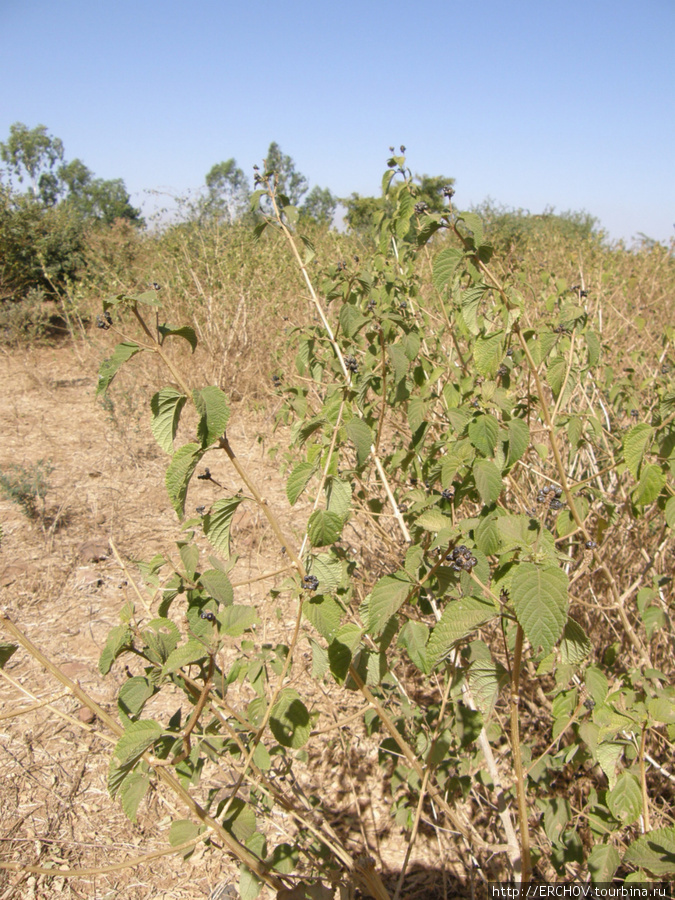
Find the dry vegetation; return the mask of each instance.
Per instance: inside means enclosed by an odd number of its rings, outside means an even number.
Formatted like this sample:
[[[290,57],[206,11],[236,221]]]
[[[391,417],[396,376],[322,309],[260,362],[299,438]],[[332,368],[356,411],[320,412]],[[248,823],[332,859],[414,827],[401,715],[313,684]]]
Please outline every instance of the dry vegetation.
[[[0,499],[0,602],[12,622],[67,676],[114,716],[117,693],[128,673],[122,660],[102,679],[97,668],[100,651],[139,575],[132,561],[160,554],[175,555],[180,529],[163,487],[166,458],[150,435],[147,397],[165,381],[154,364],[138,359],[121,372],[105,402],[94,401],[98,364],[110,352],[111,336],[91,327],[103,296],[145,288],[149,280],[161,283],[165,321],[193,325],[201,341],[196,355],[180,357],[195,384],[219,384],[233,403],[228,436],[290,534],[302,538],[309,502],[289,508],[280,471],[291,459],[287,431],[276,421],[282,400],[270,383],[273,373],[290,382],[296,375],[287,336],[314,316],[293,262],[281,240],[252,241],[245,227],[206,231],[186,225],[154,239],[121,225],[91,238],[87,272],[60,302],[68,334],[62,338],[4,346],[0,357],[0,471],[16,463],[31,471],[41,459],[53,466],[44,507],[32,521],[7,497]],[[169,823],[187,813],[161,784],[151,791],[133,825],[107,793],[108,764],[115,739],[101,721],[29,654],[20,649],[0,672],[0,859],[17,867],[0,870],[0,899],[50,897],[145,900],[223,900],[238,879],[238,865],[215,839],[209,848],[200,843],[187,862],[179,854],[165,855]],[[542,274],[588,291],[588,317],[600,322],[606,387],[624,391],[623,407],[648,422],[653,405],[653,384],[671,375],[675,354],[662,333],[675,308],[675,268],[672,253],[659,246],[608,249],[595,240],[544,229],[502,250],[500,265],[520,270],[533,324],[548,314],[541,307]],[[297,783],[288,789],[299,799],[319,792],[325,821],[354,856],[372,856],[393,896],[406,851],[408,831],[390,815],[392,770],[377,761],[381,735],[369,734],[358,714],[365,704],[360,694],[337,690],[329,678],[312,682],[310,645],[302,639],[289,680],[320,715],[308,759],[294,770]],[[242,559],[232,576],[238,601],[256,606],[263,622],[258,632],[272,645],[289,640],[295,605],[283,594],[270,597],[269,582],[255,579],[286,562],[257,508],[242,505],[233,524],[233,546]],[[673,534],[656,508],[627,527],[625,517],[605,524],[603,560],[623,589],[652,585],[655,574],[662,579],[661,602],[668,621],[673,613]],[[401,898],[467,897],[480,883],[465,850],[431,803],[426,804]],[[630,666],[635,653],[618,625],[604,579],[580,572],[574,590],[574,610],[600,656],[614,645]],[[382,573],[395,570],[402,547],[389,530],[387,543],[369,527],[366,510],[355,515],[344,536],[362,570],[360,599]],[[653,825],[674,823],[672,745],[659,736],[649,746],[656,764],[648,772]],[[549,742],[552,676],[525,683],[522,729],[540,754]],[[458,808],[488,843],[495,843],[494,818],[478,779]],[[364,252],[355,240],[316,230],[317,267]],[[554,791],[580,809],[592,783],[562,767]],[[673,681],[672,625],[651,639],[652,664]],[[222,764],[207,767],[194,793],[200,800],[233,782],[235,771]],[[414,702],[425,703],[425,688],[411,664],[402,661],[397,671]],[[275,842],[296,830],[291,816],[277,809],[266,826]],[[214,482],[194,481],[188,505],[210,504],[220,494]],[[538,489],[534,465],[513,490],[525,509]],[[232,493],[241,486],[224,456],[210,471]],[[432,313],[436,304],[425,259],[420,258],[421,298]],[[30,866],[89,870],[71,879],[30,872]],[[644,639],[634,590],[626,598],[626,614]],[[612,483],[617,507],[630,502],[625,478]],[[128,862],[157,851],[158,855],[128,869]],[[496,757],[500,767],[509,751],[505,742]],[[500,722],[508,713],[499,706],[494,714]]]

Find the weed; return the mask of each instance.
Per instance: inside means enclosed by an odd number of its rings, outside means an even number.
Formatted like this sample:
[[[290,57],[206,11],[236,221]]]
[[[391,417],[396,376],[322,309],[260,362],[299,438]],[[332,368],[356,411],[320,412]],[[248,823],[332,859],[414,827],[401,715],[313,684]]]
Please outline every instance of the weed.
[[[48,477],[54,469],[48,461],[40,459],[31,467],[14,464],[4,471],[0,469],[0,490],[5,498],[17,503],[28,518],[35,519],[40,517],[44,518],[45,506],[45,498],[49,488]]]

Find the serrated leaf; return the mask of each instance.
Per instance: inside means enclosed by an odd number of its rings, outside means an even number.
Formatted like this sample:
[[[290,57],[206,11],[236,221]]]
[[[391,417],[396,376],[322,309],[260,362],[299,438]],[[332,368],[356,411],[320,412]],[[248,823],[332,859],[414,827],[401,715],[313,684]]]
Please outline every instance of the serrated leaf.
[[[463,258],[464,253],[461,249],[455,248],[447,248],[440,251],[433,260],[433,283],[435,288],[441,293],[447,286],[451,285],[455,271]]]
[[[225,606],[230,606],[233,602],[234,597],[231,583],[226,573],[218,569],[212,569],[204,572],[200,575],[200,582],[210,596]]]
[[[397,385],[406,376],[409,364],[409,360],[402,346],[396,344],[392,344],[387,347],[387,355],[388,355],[394,370],[394,381]]]
[[[635,505],[640,506],[647,505],[653,502],[659,495],[666,482],[666,476],[658,465],[651,464],[643,467],[637,488],[633,491],[632,498]]]
[[[138,807],[148,790],[150,782],[149,774],[145,772],[135,771],[129,774],[122,783],[119,788],[119,795],[122,808],[125,814],[130,821],[135,823]]]
[[[240,841],[245,842],[250,839],[256,831],[257,825],[254,809],[239,797],[235,797],[228,809],[223,820],[223,827]]]
[[[283,746],[293,749],[299,749],[306,743],[309,738],[311,728],[309,714],[298,693],[293,688],[284,688],[280,693],[271,713],[270,720],[270,728],[276,740]]]
[[[501,690],[509,684],[509,676],[507,670],[501,665],[488,658],[477,660],[470,665],[468,676],[469,683],[474,700],[478,708],[484,716],[488,716],[492,711],[499,697]]]
[[[636,821],[642,812],[642,797],[640,783],[638,779],[633,773],[624,771],[619,776],[615,785],[607,794],[607,805],[614,817],[625,826],[629,825]]]
[[[541,567],[530,563],[520,563],[514,572],[511,585],[511,595],[517,618],[535,652],[541,647],[545,655],[551,651],[562,634],[567,619],[568,603],[568,578],[564,571],[556,566]]]
[[[354,336],[369,320],[360,311],[350,304],[345,303],[340,310],[339,319],[341,329],[347,338],[351,340]]]
[[[564,628],[560,646],[561,656],[561,661],[563,665],[579,665],[590,653],[592,648],[592,644],[582,628],[577,622],[569,617]]]
[[[120,653],[131,646],[133,641],[133,635],[130,628],[125,624],[114,626],[110,631],[100,657],[98,666],[101,674],[105,676],[109,672],[113,662]]]
[[[158,618],[151,620],[143,629],[142,636],[148,647],[148,654],[154,662],[163,664],[177,645],[180,638],[180,633],[174,622],[161,614]]]
[[[204,450],[224,434],[230,416],[230,412],[227,401],[227,397],[221,389],[215,386],[207,386],[200,390],[193,390],[193,400],[200,417],[197,432],[202,447]]]
[[[494,604],[472,596],[466,596],[459,600],[449,602],[444,609],[440,619],[432,631],[426,650],[426,671],[430,672],[438,663],[448,658],[459,641],[463,640],[471,634],[478,628],[498,615],[498,611]]]
[[[592,330],[588,330],[585,335],[588,351],[588,364],[591,368],[595,366],[599,359],[601,348],[601,343],[596,333]]]
[[[493,455],[495,450],[497,439],[499,432],[499,424],[496,418],[490,414],[481,414],[468,425],[468,433],[471,444],[485,457],[489,457]]]
[[[330,545],[334,543],[339,539],[343,525],[343,521],[337,514],[320,509],[317,509],[310,516],[307,527],[307,532],[310,542],[313,547],[322,547]]]
[[[514,418],[508,422],[508,432],[509,438],[507,464],[510,467],[523,456],[529,446],[530,438],[530,431],[527,422],[522,419]]]
[[[474,243],[474,247],[478,248],[483,243],[483,223],[481,218],[477,213],[467,212],[461,212],[458,217],[459,221],[463,221],[465,225],[472,234]]]
[[[169,842],[171,846],[176,847],[195,839],[204,829],[204,825],[198,825],[189,820],[181,819],[172,822],[169,832]],[[185,849],[182,854],[183,858],[186,859],[194,853],[194,847]]]
[[[407,621],[401,630],[397,640],[398,646],[404,647],[414,665],[419,669],[424,672],[426,671],[426,659],[425,650],[430,632],[428,627],[421,623],[413,621]]]
[[[409,425],[412,433],[415,434],[419,428],[426,420],[427,408],[427,404],[421,397],[412,397],[408,403],[407,416]]]
[[[313,463],[305,462],[300,462],[293,470],[287,481],[286,488],[286,493],[290,504],[293,506],[306,487],[316,468]]]
[[[122,365],[140,351],[141,347],[137,344],[132,342],[124,342],[117,345],[111,357],[103,360],[99,368],[98,381],[96,392],[96,396],[104,395],[119,369]]]
[[[240,867],[239,894],[239,900],[257,900],[263,885],[263,883],[243,862]]]
[[[623,753],[623,745],[607,741],[598,744],[595,750],[595,755],[599,764],[607,778],[610,789],[616,784],[617,779],[616,770],[617,764]]]
[[[651,718],[656,722],[669,725],[675,724],[675,704],[673,696],[661,697],[651,699],[648,703],[647,707]]]
[[[402,338],[401,345],[405,354],[409,361],[414,361],[420,351],[421,341],[419,334],[415,331],[411,331]]]
[[[665,520],[667,524],[671,529],[675,529],[675,497],[670,497],[666,503],[665,508]]]
[[[178,647],[172,651],[165,663],[162,670],[163,674],[169,674],[176,671],[180,668],[206,658],[208,654],[204,644],[196,640],[189,640],[188,642]]]
[[[170,500],[180,519],[184,517],[184,510],[189,482],[204,451],[197,443],[188,443],[175,452],[167,471],[165,481]]]
[[[495,376],[503,358],[504,350],[503,339],[504,341],[504,334],[502,330],[485,337],[481,336],[477,337],[474,348],[473,361],[479,374],[485,377],[491,377]]]
[[[177,336],[182,338],[190,344],[193,354],[196,349],[198,342],[197,336],[195,330],[189,326],[184,326],[174,329],[164,326],[159,326],[159,332],[163,337],[170,336]]]
[[[427,531],[432,532],[438,532],[447,527],[452,527],[452,519],[444,514],[438,509],[430,509],[423,512],[415,521],[415,525],[422,528]]]
[[[479,334],[480,328],[478,321],[478,311],[482,300],[486,292],[486,285],[479,284],[471,287],[461,292],[460,296],[461,300],[461,315],[470,333],[475,336]]]
[[[240,637],[244,632],[260,622],[256,610],[252,607],[241,605],[230,605],[224,610],[218,613],[217,619],[221,624],[221,628],[222,632],[232,637]]]
[[[220,552],[228,560],[230,556],[230,531],[233,517],[239,504],[244,501],[243,497],[236,496],[231,498],[220,500],[215,503],[208,514],[203,517],[202,525],[205,535],[214,548]]]
[[[343,523],[348,519],[351,509],[352,492],[351,485],[347,482],[336,477],[328,478],[326,489],[327,510],[340,518]]]
[[[671,826],[653,830],[642,835],[630,845],[624,856],[624,862],[643,868],[657,877],[665,877],[675,873],[675,826]]]
[[[161,725],[153,720],[140,720],[129,724],[115,746],[114,755],[119,767],[127,766],[134,762],[160,738],[163,732]]]
[[[594,884],[611,883],[615,872],[620,863],[620,856],[616,848],[611,844],[596,844],[589,853],[587,863],[592,882]]]
[[[308,599],[303,604],[303,613],[314,627],[327,641],[331,641],[339,627],[341,618],[343,613],[342,608],[335,600],[328,595],[319,595]]]
[[[141,712],[148,699],[153,696],[155,688],[146,677],[140,676],[135,676],[125,681],[120,690],[118,696],[118,707],[122,716],[126,716],[128,721],[128,719],[137,717]]]
[[[484,504],[489,505],[495,502],[501,494],[502,488],[502,483],[501,474],[498,468],[491,460],[483,459],[479,459],[475,461],[473,468],[473,474],[476,486]]]
[[[401,606],[412,589],[412,583],[408,574],[404,569],[392,575],[386,575],[375,584],[372,590],[368,610],[368,630],[375,635],[379,635],[389,619]]]
[[[500,548],[501,540],[499,531],[497,527],[497,517],[493,514],[481,519],[481,520],[475,531],[476,546],[487,556],[497,553]]]
[[[641,423],[629,429],[624,437],[623,444],[623,449],[624,459],[634,479],[638,479],[639,470],[641,465],[644,454],[651,440],[653,433],[653,429],[651,425],[645,423]]]
[[[567,360],[563,357],[559,356],[553,358],[547,367],[546,372],[546,378],[555,396],[557,397],[563,385],[567,370]]]
[[[166,452],[170,454],[174,452],[173,442],[176,434],[181,412],[187,398],[183,394],[171,387],[167,387],[156,393],[151,400],[152,417],[151,422],[151,430],[160,447]]]
[[[330,593],[336,591],[342,582],[342,575],[343,571],[341,561],[332,558],[329,554],[325,553],[317,556],[312,559],[311,568],[311,574],[315,575],[319,581],[318,590],[323,593]]]
[[[155,290],[146,291],[132,297],[133,300],[139,303],[150,306],[157,307],[161,305],[160,301]]]
[[[3,668],[18,648],[18,645],[6,642],[0,642],[0,668]]]
[[[372,444],[373,439],[371,430],[367,424],[360,419],[354,418],[346,424],[345,429],[349,440],[355,445],[357,457],[357,466],[360,467],[364,465],[368,458]]]

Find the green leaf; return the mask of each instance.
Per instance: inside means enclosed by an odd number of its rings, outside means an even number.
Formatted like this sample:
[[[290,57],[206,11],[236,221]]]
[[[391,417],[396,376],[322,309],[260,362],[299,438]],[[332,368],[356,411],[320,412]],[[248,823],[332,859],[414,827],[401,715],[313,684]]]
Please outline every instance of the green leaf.
[[[172,329],[164,325],[159,326],[159,331],[162,337],[171,336],[180,336],[190,344],[193,354],[196,349],[198,341],[195,330],[189,326],[184,326],[176,329]]]
[[[497,516],[493,514],[479,520],[481,521],[475,530],[475,536],[476,546],[486,555],[496,554],[500,549],[501,540],[499,531],[497,525]]]
[[[514,573],[511,586],[511,595],[517,618],[535,652],[541,647],[545,655],[550,652],[562,634],[567,619],[568,601],[567,587],[568,579],[564,571],[556,566],[541,567],[530,563],[519,563]]]
[[[671,529],[675,529],[675,497],[670,497],[666,503],[665,508],[665,519],[667,524]]]
[[[108,674],[113,663],[116,658],[122,651],[131,647],[133,640],[133,635],[130,628],[125,624],[115,626],[110,630],[99,660],[99,670],[102,675]]]
[[[489,505],[495,502],[501,494],[502,488],[502,483],[501,474],[498,468],[492,461],[485,459],[478,459],[474,464],[473,471],[474,479],[479,493],[484,504]]]
[[[312,514],[309,519],[307,527],[307,531],[310,542],[313,547],[323,547],[334,543],[339,539],[343,525],[343,521],[338,515],[325,510],[317,509]]]
[[[415,525],[422,528],[427,531],[432,532],[438,532],[443,530],[444,528],[452,526],[452,519],[444,514],[438,509],[433,508],[423,512],[415,521]]]
[[[18,645],[13,644],[6,642],[0,642],[0,668],[3,668],[18,648]]]
[[[582,628],[577,622],[569,617],[564,628],[560,647],[561,655],[561,661],[563,665],[578,665],[589,655],[592,649],[592,644]]]
[[[160,738],[163,732],[161,725],[153,720],[140,720],[129,724],[115,746],[114,755],[120,767],[127,766],[134,762]]]
[[[283,746],[293,749],[300,749],[308,741],[311,729],[309,713],[302,702],[298,693],[293,688],[284,688],[280,693],[271,713],[270,720],[270,728],[277,741]]]
[[[203,643],[197,640],[189,640],[188,642],[176,648],[169,656],[164,665],[162,670],[163,674],[169,674],[176,671],[181,668],[190,664],[206,658],[208,654],[206,648]]]
[[[343,613],[342,608],[335,600],[328,595],[320,595],[308,598],[303,604],[303,613],[314,627],[327,641],[331,641],[339,627],[341,618]]]
[[[187,398],[183,394],[171,387],[167,387],[156,393],[151,400],[151,408],[152,414],[151,427],[153,434],[159,445],[166,453],[173,454],[174,450],[173,442],[176,434],[181,412]]]
[[[159,299],[155,290],[146,291],[132,297],[135,302],[150,306],[157,307],[161,305]]]
[[[414,396],[410,398],[408,405],[407,416],[409,425],[412,433],[415,434],[421,425],[426,421],[427,409],[427,404],[422,398]]]
[[[429,628],[424,624],[410,620],[405,624],[401,630],[397,641],[398,645],[404,647],[414,665],[419,669],[424,672],[426,671],[426,661],[425,650],[427,642],[429,638]]]
[[[613,816],[624,826],[630,825],[637,820],[642,811],[642,797],[640,783],[638,779],[633,773],[624,771],[619,776],[615,785],[607,794],[607,804]]]
[[[96,396],[104,395],[122,364],[128,360],[142,349],[138,344],[131,342],[124,342],[117,345],[114,350],[112,357],[103,360],[100,366],[97,385]]]
[[[200,390],[193,390],[193,400],[200,417],[200,421],[198,425],[197,435],[204,450],[224,434],[230,416],[230,412],[227,402],[227,397],[221,389],[215,386],[208,386]]]
[[[529,446],[530,436],[529,426],[525,420],[517,418],[513,418],[508,423],[508,431],[509,439],[507,465],[510,467],[523,456]]]
[[[394,370],[394,382],[397,384],[404,379],[407,373],[409,364],[409,360],[402,346],[396,344],[392,344],[387,347],[387,355],[388,355]]]
[[[154,695],[155,688],[146,677],[140,676],[135,676],[125,681],[120,690],[118,696],[118,707],[122,717],[126,717],[126,721],[139,715],[148,699]]]
[[[184,819],[173,821],[169,831],[169,842],[172,847],[176,847],[195,839],[204,829],[203,825],[198,825],[189,820]],[[194,852],[194,847],[185,849],[182,854],[185,860]]]
[[[630,845],[624,856],[624,862],[643,868],[657,877],[665,877],[675,873],[675,826],[671,826],[653,830],[642,835]]]
[[[230,556],[230,531],[233,517],[237,508],[245,498],[238,496],[217,501],[212,507],[209,513],[205,515],[202,524],[205,535],[214,548],[220,552],[228,560]]]
[[[503,331],[498,331],[486,337],[481,336],[477,337],[474,348],[473,361],[479,374],[485,377],[494,377],[503,358],[504,352],[504,348],[503,343],[504,335]]]
[[[319,581],[318,589],[323,593],[330,593],[336,591],[341,584],[343,571],[341,562],[333,558],[327,553],[323,553],[313,558],[311,565],[311,574],[315,575]]]
[[[585,335],[588,351],[588,364],[591,368],[595,366],[599,360],[601,349],[601,343],[596,333],[590,330],[588,330]]]
[[[666,482],[666,476],[658,465],[652,464],[643,467],[638,485],[632,495],[633,501],[636,506],[643,506],[652,503],[659,495]]]
[[[447,604],[438,622],[432,632],[426,650],[426,671],[430,672],[438,663],[448,658],[459,641],[463,640],[471,634],[479,627],[497,616],[499,612],[492,601],[488,602],[472,596],[468,596],[456,601],[452,601]]]
[[[326,493],[327,507],[328,511],[339,517],[343,523],[348,519],[351,509],[352,493],[351,484],[336,477],[332,477],[328,479],[326,486]]]
[[[447,248],[440,251],[433,260],[433,284],[437,291],[441,292],[449,285],[451,285],[454,274],[457,267],[463,258],[464,253],[461,249],[455,248]]]
[[[236,797],[230,805],[228,810],[223,820],[223,827],[240,841],[245,842],[255,833],[257,825],[254,809],[241,798]]]
[[[596,844],[588,855],[587,865],[591,878],[593,884],[611,883],[615,872],[620,863],[620,856],[616,848],[610,844]]]
[[[297,865],[299,858],[299,851],[289,843],[281,843],[275,847],[273,853],[265,860],[265,864],[281,874],[289,874],[293,872]]]
[[[177,645],[180,638],[180,633],[175,623],[166,617],[161,615],[150,621],[143,629],[142,636],[148,647],[148,656],[155,662],[163,664]]]
[[[479,284],[471,287],[461,292],[461,315],[470,333],[475,336],[479,334],[480,328],[478,321],[478,311],[482,300],[486,292],[486,285]]]
[[[183,518],[185,504],[189,482],[199,461],[203,455],[203,451],[197,443],[190,443],[183,446],[174,454],[167,470],[165,482],[171,502],[179,518]]]
[[[295,505],[299,497],[302,493],[316,469],[315,464],[307,462],[300,462],[293,470],[287,481],[286,488],[286,493],[291,506]]]
[[[386,575],[375,584],[372,591],[368,608],[368,629],[372,634],[377,635],[381,633],[390,617],[401,607],[412,588],[412,583],[408,573],[403,569],[392,575]]]
[[[624,459],[633,477],[637,480],[639,471],[644,454],[651,440],[653,433],[653,428],[649,424],[641,423],[629,429],[624,438],[623,447]]]
[[[347,338],[351,340],[354,336],[369,320],[360,311],[350,304],[345,303],[340,310],[339,319],[341,329]]]
[[[365,422],[358,418],[354,418],[347,423],[345,427],[346,432],[349,439],[356,447],[357,459],[357,465],[359,468],[364,465],[369,456],[373,440],[371,430]]]
[[[483,223],[481,218],[478,214],[470,212],[462,212],[458,217],[458,221],[463,221],[466,226],[473,236],[474,247],[478,248],[483,242]]]
[[[494,453],[499,432],[499,424],[496,418],[490,414],[481,414],[468,425],[468,433],[471,444],[485,457],[491,457]]]
[[[213,598],[225,606],[230,606],[233,602],[234,597],[231,583],[226,573],[218,569],[211,569],[202,573],[199,579],[209,596]]]
[[[240,637],[244,632],[260,622],[255,608],[243,605],[232,605],[227,607],[217,615],[218,620],[221,624],[221,628],[222,632],[232,637]]]
[[[133,771],[127,776],[120,786],[119,793],[122,808],[125,814],[130,821],[135,823],[138,807],[148,790],[150,781],[148,772]]]
[[[647,704],[650,717],[656,722],[669,725],[675,724],[675,704],[671,695],[670,697],[660,697],[651,699]]]
[[[564,357],[560,356],[552,359],[547,368],[546,374],[547,380],[555,396],[557,397],[563,385],[567,370],[567,362]]]
[[[501,664],[495,663],[490,657],[472,662],[469,671],[469,683],[476,705],[484,716],[488,716],[492,711],[499,697],[501,690],[509,684],[509,676],[507,671]]]
[[[240,867],[239,894],[240,900],[257,900],[263,885],[263,883],[243,862]]]

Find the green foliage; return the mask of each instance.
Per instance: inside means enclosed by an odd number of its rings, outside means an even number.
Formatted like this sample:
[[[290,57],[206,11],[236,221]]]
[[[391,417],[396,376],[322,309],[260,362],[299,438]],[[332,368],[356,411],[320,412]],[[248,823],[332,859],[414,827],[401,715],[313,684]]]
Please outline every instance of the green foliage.
[[[616,350],[600,308],[582,287],[537,267],[526,278],[499,231],[474,211],[454,211],[449,179],[411,176],[403,154],[390,157],[378,200],[352,209],[368,248],[365,258],[330,258],[320,269],[316,249],[296,209],[307,189],[292,162],[273,144],[253,197],[259,242],[288,241],[312,289],[314,313],[291,330],[294,364],[272,382],[281,403],[277,422],[290,426],[291,446],[279,482],[291,507],[308,510],[303,528],[289,533],[228,442],[230,402],[220,387],[193,388],[168,353],[179,344],[194,353],[200,328],[147,325],[142,306],[159,304],[153,294],[119,295],[103,305],[122,319],[130,313],[143,325],[143,346],[126,339],[100,367],[101,393],[135,353],[152,349],[171,367],[171,386],[159,387],[151,400],[152,432],[167,455],[167,497],[182,520],[191,480],[209,454],[221,454],[235,466],[240,491],[223,488],[221,497],[184,523],[177,564],[159,557],[140,566],[147,583],[161,598],[154,620],[128,609],[106,643],[99,666],[104,673],[127,653],[142,661],[144,671],[120,690],[119,708],[124,727],[111,769],[110,787],[133,817],[144,794],[148,752],[193,785],[206,765],[231,759],[255,781],[245,800],[234,792],[217,812],[242,864],[242,890],[254,897],[263,873],[295,871],[302,857],[317,878],[345,856],[317,818],[269,854],[257,819],[291,808],[300,823],[307,810],[263,775],[277,764],[292,772],[306,760],[317,710],[303,695],[299,646],[312,650],[306,669],[327,691],[360,691],[369,708],[364,720],[391,790],[391,816],[409,831],[428,794],[451,830],[457,826],[455,804],[478,796],[483,810],[503,808],[521,838],[509,851],[527,881],[531,873],[529,830],[535,831],[541,864],[562,875],[571,868],[597,882],[631,866],[660,876],[670,874],[672,834],[659,826],[635,840],[634,823],[650,821],[645,765],[673,735],[669,607],[672,576],[660,557],[671,538],[675,492],[675,392],[672,377],[673,328],[635,349],[630,360]],[[265,603],[256,608],[236,603],[237,509],[256,503],[286,557]],[[269,644],[257,629],[282,593],[297,609],[297,626],[284,644]],[[557,244],[597,253],[599,242],[583,222],[563,218],[552,223]],[[183,692],[192,709],[187,723],[179,710],[160,724],[143,711],[157,692]],[[625,564],[612,548],[622,533],[636,555]],[[513,790],[503,793],[492,782],[498,757]],[[589,787],[573,797],[559,796],[582,772]],[[236,682],[246,700],[234,711],[226,690]],[[187,228],[171,237],[183,248],[198,235]],[[655,557],[644,567],[640,542],[649,542]],[[614,612],[612,647],[600,632]],[[646,359],[659,377],[637,377]],[[474,823],[461,826],[469,843],[478,836]],[[202,564],[205,541],[218,553]],[[579,822],[599,839],[582,841]],[[539,713],[535,729],[524,726],[533,709]],[[504,265],[492,265],[496,247],[502,248]],[[500,831],[504,820],[494,815],[490,827]]]

